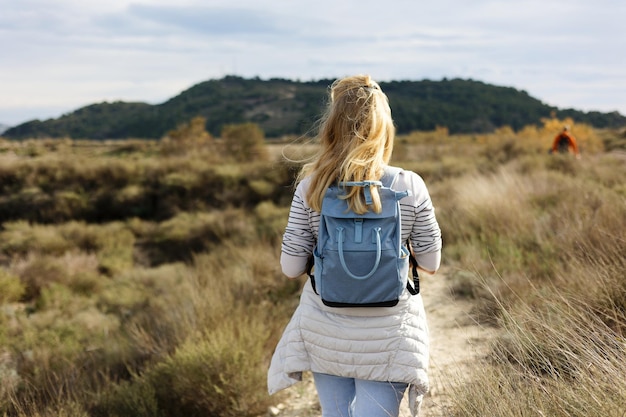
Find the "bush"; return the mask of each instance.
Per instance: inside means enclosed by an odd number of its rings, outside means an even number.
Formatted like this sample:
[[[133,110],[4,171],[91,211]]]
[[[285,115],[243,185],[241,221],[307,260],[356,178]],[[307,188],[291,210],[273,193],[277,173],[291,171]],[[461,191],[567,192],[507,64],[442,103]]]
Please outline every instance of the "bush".
[[[179,261],[190,261],[195,253],[203,252],[229,239],[242,239],[254,232],[250,219],[240,210],[226,210],[209,212],[182,213],[145,231],[145,234],[138,237],[143,241],[141,248],[147,255],[153,265],[158,265],[163,263]]]
[[[0,306],[6,303],[16,302],[21,298],[25,291],[25,288],[19,277],[11,274],[7,272],[4,268],[0,268]]]
[[[255,416],[264,412],[269,404],[269,398],[258,388],[266,385],[265,351],[267,340],[273,326],[262,310],[246,308],[246,311],[238,311],[200,338],[193,338],[182,344],[171,357],[158,364],[145,375],[155,389],[160,409],[164,415],[186,417],[213,415],[227,417]]]
[[[278,207],[271,202],[265,201],[256,206],[254,212],[257,221],[255,222],[258,236],[271,242],[278,242],[282,237],[286,225],[289,212],[288,208],[282,207]]]
[[[238,162],[245,162],[266,161],[268,158],[268,154],[265,148],[265,140],[264,133],[259,126],[253,123],[246,123],[242,124],[232,124],[224,126],[221,132],[221,137],[224,142],[225,151],[227,156]]]
[[[139,417],[156,417],[164,415],[159,412],[158,404],[154,387],[150,384],[139,379],[136,381],[122,381],[117,384],[111,384],[108,388],[97,400],[91,408],[93,417],[124,417],[128,416]]]

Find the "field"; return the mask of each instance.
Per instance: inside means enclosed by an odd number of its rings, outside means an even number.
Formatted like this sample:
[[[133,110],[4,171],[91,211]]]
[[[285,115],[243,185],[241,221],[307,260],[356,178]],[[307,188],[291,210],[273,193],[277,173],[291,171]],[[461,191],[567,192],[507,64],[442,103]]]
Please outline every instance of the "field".
[[[186,416],[262,417],[281,398],[266,395],[266,371],[272,350],[295,305],[303,280],[287,280],[279,270],[280,239],[287,219],[294,176],[301,160],[316,149],[313,141],[301,139],[249,143],[244,147],[202,135],[169,141],[92,141],[52,140],[0,141],[0,416],[65,416]],[[428,184],[444,237],[444,261],[456,296],[472,300],[474,319],[499,331],[490,353],[490,366],[475,367],[471,383],[458,387],[451,416],[623,416],[626,409],[626,212],[626,139],[621,132],[600,131],[569,121],[584,153],[580,160],[568,155],[548,155],[547,150],[562,121],[547,120],[542,127],[527,127],[517,133],[505,128],[488,135],[449,135],[445,128],[398,137],[393,162],[420,174]]]

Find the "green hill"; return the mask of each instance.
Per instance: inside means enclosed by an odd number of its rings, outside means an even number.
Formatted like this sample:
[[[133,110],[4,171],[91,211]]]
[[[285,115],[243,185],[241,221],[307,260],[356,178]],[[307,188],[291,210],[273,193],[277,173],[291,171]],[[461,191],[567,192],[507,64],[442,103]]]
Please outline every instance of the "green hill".
[[[161,138],[170,130],[196,116],[204,116],[207,121],[207,130],[217,136],[225,124],[249,122],[257,123],[269,138],[292,134],[300,135],[308,132],[318,118],[326,97],[327,89],[333,80],[302,82],[283,79],[246,79],[235,76],[227,76],[221,79],[206,81],[195,85],[167,101],[156,105],[120,102],[92,104],[55,119],[30,121],[7,130],[3,136],[12,139],[59,137],[98,139]],[[522,91],[513,88],[496,86],[473,80],[445,79],[439,81],[400,81],[382,82],[381,87],[389,97],[399,134],[419,130],[431,130],[438,126],[447,126],[451,133],[489,132],[504,125],[517,129],[527,125],[540,123],[540,119],[554,114],[560,118],[570,117],[579,122],[583,122],[599,128],[626,126],[626,117],[618,113],[583,112],[573,109],[560,109],[545,104]]]

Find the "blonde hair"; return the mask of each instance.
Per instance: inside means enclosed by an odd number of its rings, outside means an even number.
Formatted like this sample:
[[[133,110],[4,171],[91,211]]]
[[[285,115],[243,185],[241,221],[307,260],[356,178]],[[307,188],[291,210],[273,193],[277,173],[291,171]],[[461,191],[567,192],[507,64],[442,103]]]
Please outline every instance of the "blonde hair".
[[[313,161],[303,166],[298,179],[311,175],[311,181],[306,197],[308,203],[315,211],[321,211],[322,201],[327,188],[336,182],[374,180],[380,180],[385,166],[389,163],[392,154],[395,131],[387,96],[383,93],[378,84],[368,75],[356,75],[337,80],[330,86],[330,101],[322,118],[318,135],[320,142],[320,151]],[[369,211],[360,187],[347,187],[346,196],[350,209],[361,214]],[[381,205],[377,187],[371,189],[373,201],[371,208],[374,212],[381,212]]]

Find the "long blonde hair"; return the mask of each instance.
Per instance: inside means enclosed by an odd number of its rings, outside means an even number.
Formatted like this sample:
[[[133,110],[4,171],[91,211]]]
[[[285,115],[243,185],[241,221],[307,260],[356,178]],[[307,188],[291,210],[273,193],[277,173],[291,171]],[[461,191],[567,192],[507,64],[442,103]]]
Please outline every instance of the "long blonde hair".
[[[298,179],[311,175],[311,181],[306,197],[308,203],[315,211],[321,211],[322,200],[328,187],[336,182],[374,180],[380,180],[385,166],[389,163],[392,153],[395,130],[387,97],[369,75],[356,75],[337,80],[330,86],[330,100],[321,121],[319,133],[320,151],[313,161],[303,166]],[[369,211],[360,187],[347,187],[346,197],[351,210],[361,214]],[[371,189],[373,201],[371,208],[374,212],[381,212],[381,205],[377,187]]]

